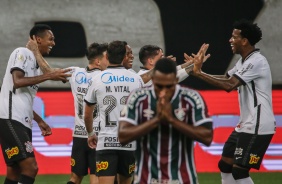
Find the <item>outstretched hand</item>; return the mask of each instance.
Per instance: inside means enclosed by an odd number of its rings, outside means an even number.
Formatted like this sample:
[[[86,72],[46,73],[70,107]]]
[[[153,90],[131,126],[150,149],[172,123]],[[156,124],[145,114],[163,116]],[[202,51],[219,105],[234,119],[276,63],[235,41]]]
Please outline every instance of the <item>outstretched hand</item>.
[[[166,58],[170,59],[175,62],[176,62],[176,57],[172,56],[174,55],[170,55],[166,57]]]
[[[207,50],[209,46],[209,44],[205,44],[205,42],[201,47],[198,53],[196,54],[198,55],[193,55],[194,59],[194,63],[193,72],[196,73],[196,74],[201,72],[201,70],[202,66],[205,61],[206,55],[205,55]]]
[[[190,57],[188,54],[184,53],[184,62],[187,63],[193,64],[194,63],[194,59],[196,55],[193,53],[192,54]],[[204,56],[203,62],[204,62],[209,58],[210,58],[211,55],[209,54],[205,55]],[[197,54],[199,54],[199,53],[204,45],[205,44],[203,44]]]
[[[38,46],[35,35],[33,35],[33,38],[30,38],[29,36],[29,41],[27,42],[26,47],[34,53],[39,52]]]

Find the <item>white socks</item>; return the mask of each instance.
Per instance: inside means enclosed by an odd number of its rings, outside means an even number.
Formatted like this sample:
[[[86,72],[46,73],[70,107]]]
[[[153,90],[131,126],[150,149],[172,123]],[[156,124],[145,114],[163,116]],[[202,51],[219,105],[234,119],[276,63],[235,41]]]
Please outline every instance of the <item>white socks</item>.
[[[254,183],[250,177],[247,178],[236,180],[236,184],[254,184]]]
[[[232,173],[222,173],[221,171],[221,178],[222,178],[221,180],[222,184],[254,184],[254,183],[250,177],[245,178],[243,179],[235,180],[232,175]]]
[[[222,180],[221,178],[222,184],[237,184],[234,178],[233,179],[232,173],[225,173],[221,172],[221,176]]]

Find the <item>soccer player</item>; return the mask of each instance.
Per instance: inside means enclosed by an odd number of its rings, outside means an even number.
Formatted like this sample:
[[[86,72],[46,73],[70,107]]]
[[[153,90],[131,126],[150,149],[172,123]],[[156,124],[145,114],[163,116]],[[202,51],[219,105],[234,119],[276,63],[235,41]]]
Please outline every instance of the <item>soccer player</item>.
[[[3,155],[7,166],[7,174],[4,184],[15,184],[20,183],[29,184],[33,184],[38,171],[37,163],[34,154],[32,143],[32,120],[35,120],[40,128],[43,136],[50,135],[51,131],[50,127],[44,122],[40,116],[33,111],[33,101],[39,86],[38,84],[47,80],[54,80],[59,81],[64,80],[71,75],[65,73],[70,70],[59,69],[48,72],[40,67],[47,64],[37,62],[33,53],[28,49],[20,46],[11,53],[7,66],[1,89],[0,99],[1,103],[0,110],[0,137]],[[42,24],[36,24],[30,31],[30,37],[35,39],[38,44],[38,49],[42,55],[49,54],[52,48],[55,44],[54,40],[54,36],[49,26]]]
[[[152,70],[158,60],[164,57],[163,50],[159,47],[155,45],[145,45],[140,49],[139,54],[139,59],[140,61],[143,65],[138,73],[142,78],[144,82],[144,86],[151,86],[152,84],[151,78]],[[189,76],[188,73],[191,69],[193,63],[192,58],[185,54],[184,53],[185,58],[185,60],[184,58],[185,63],[177,66],[177,74],[178,82],[180,82],[184,80]],[[176,61],[176,58],[171,55],[166,57],[174,60],[172,61]],[[209,53],[207,56],[205,56],[204,60],[206,60],[210,57]]]
[[[108,44],[92,43],[87,49],[86,57],[87,57],[89,64],[85,68],[75,67],[69,67],[71,70],[71,77],[67,78],[70,83],[74,99],[75,115],[75,125],[73,133],[73,141],[71,157],[71,178],[67,184],[80,184],[84,176],[88,174],[88,168],[90,171],[90,184],[97,184],[98,180],[95,174],[96,169],[95,154],[96,149],[89,149],[87,141],[88,135],[86,129],[84,121],[84,97],[86,94],[88,89],[89,83],[93,77],[97,74],[106,69],[109,63],[106,57],[106,52]],[[38,62],[42,59],[37,48],[37,43],[31,40],[27,45],[34,53]],[[98,134],[98,129],[99,119],[98,114],[96,109],[93,115],[94,122],[93,123],[93,130]]]
[[[213,75],[207,74],[201,71],[202,63],[201,61],[195,63],[193,70],[190,74],[207,82],[228,92],[236,89],[238,90],[240,109],[240,119],[235,129],[231,134],[225,144],[223,149],[222,156],[218,164],[221,174],[223,184],[254,184],[249,175],[250,168],[259,169],[264,155],[268,147],[275,132],[276,125],[272,108],[272,81],[270,68],[266,58],[260,53],[259,49],[255,49],[255,44],[261,40],[262,36],[261,29],[255,24],[246,20],[240,20],[234,24],[233,32],[229,41],[234,54],[239,54],[241,57],[237,62],[235,66],[224,75]],[[207,49],[209,45],[204,45],[204,53]]]
[[[119,142],[117,133],[118,123],[121,111],[125,104],[127,98],[132,90],[142,87],[143,82],[140,76],[132,72],[127,70],[121,65],[126,53],[126,43],[121,41],[114,41],[109,44],[107,52],[107,56],[110,64],[108,68],[94,77],[85,97],[85,107],[84,118],[89,138],[88,139],[88,143],[91,148],[96,148],[96,175],[98,176],[99,184],[113,184],[116,175],[118,174],[117,178],[120,184],[130,184],[132,181],[132,177],[134,173],[135,165],[134,151],[135,149],[135,142],[128,143],[127,145],[122,146]],[[100,120],[100,129],[98,137],[98,142],[96,136],[92,129],[93,117],[93,111],[95,104],[99,106]]]
[[[126,70],[127,68],[128,70],[133,72],[136,73],[132,68],[134,57],[132,50],[132,49],[128,43],[126,42],[125,41],[126,47],[126,53],[125,57],[122,62],[122,64]]]
[[[125,145],[136,139],[138,140],[137,148],[137,183],[175,183],[196,184],[198,183],[194,160],[193,150],[194,146],[194,140],[198,141],[206,145],[210,145],[213,137],[212,120],[208,115],[207,107],[202,97],[197,91],[187,88],[179,86],[178,82],[175,62],[167,58],[161,58],[156,64],[153,70],[152,83],[154,84],[148,88],[136,89],[128,98],[127,103],[122,113],[119,123],[119,142]]]
[[[73,133],[73,142],[71,158],[71,178],[67,184],[80,184],[84,176],[88,174],[88,168],[90,171],[90,184],[98,184],[98,179],[95,174],[96,170],[96,164],[95,157],[96,159],[95,149],[89,148],[87,140],[88,140],[88,136],[85,125],[84,120],[84,98],[87,92],[89,84],[92,78],[103,70],[107,68],[108,64],[108,60],[106,57],[106,53],[108,44],[93,43],[88,47],[86,56],[89,62],[88,66],[84,68],[72,67],[72,75],[69,79],[74,99],[75,111],[75,125]],[[99,126],[99,115],[96,108],[92,116],[94,120],[93,125],[93,129],[96,134],[98,134]]]

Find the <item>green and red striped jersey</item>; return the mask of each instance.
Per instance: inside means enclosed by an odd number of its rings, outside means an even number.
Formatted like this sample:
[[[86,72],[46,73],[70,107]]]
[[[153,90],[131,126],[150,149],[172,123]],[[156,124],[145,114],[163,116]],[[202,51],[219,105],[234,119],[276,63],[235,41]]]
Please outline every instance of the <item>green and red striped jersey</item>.
[[[171,182],[187,184],[194,184],[198,183],[194,160],[194,154],[193,150],[194,146],[194,140],[176,130],[172,125],[167,122],[161,122],[158,127],[150,132],[146,135],[137,140],[137,170],[139,183],[158,182]],[[201,96],[197,91],[177,85],[175,92],[171,100],[172,109],[172,113],[176,118],[184,123],[196,126],[207,124],[211,125],[212,121],[208,114],[206,104]],[[153,118],[156,114],[157,101],[153,86],[152,87],[139,89],[131,93],[127,101],[127,106],[125,107],[123,117],[120,118],[121,121],[125,121],[136,125],[141,124]],[[213,126],[205,126],[211,128]]]

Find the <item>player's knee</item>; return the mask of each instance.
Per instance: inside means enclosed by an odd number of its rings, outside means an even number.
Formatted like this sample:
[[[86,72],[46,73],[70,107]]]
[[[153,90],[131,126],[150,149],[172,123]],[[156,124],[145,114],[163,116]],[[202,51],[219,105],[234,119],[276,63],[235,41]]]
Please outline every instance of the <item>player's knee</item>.
[[[77,175],[77,174],[73,172],[71,173],[71,177],[69,181],[70,182],[71,182],[72,183],[67,183],[70,184],[72,184],[73,181],[73,183],[81,183],[81,182],[83,178],[83,176]]]
[[[249,169],[236,167],[233,167],[232,171],[232,175],[235,180],[237,180],[247,178],[249,177]]]
[[[226,173],[232,173],[232,165],[231,165],[227,163],[222,160],[221,159],[218,163],[218,167],[221,172]]]
[[[37,164],[30,164],[32,165],[27,165],[23,167],[22,166],[22,171],[21,173],[28,176],[33,177],[35,177],[37,174],[39,169],[38,168]]]
[[[32,174],[30,175],[33,175],[35,177],[37,174],[39,169],[37,163],[36,162],[30,166],[29,169]]]

